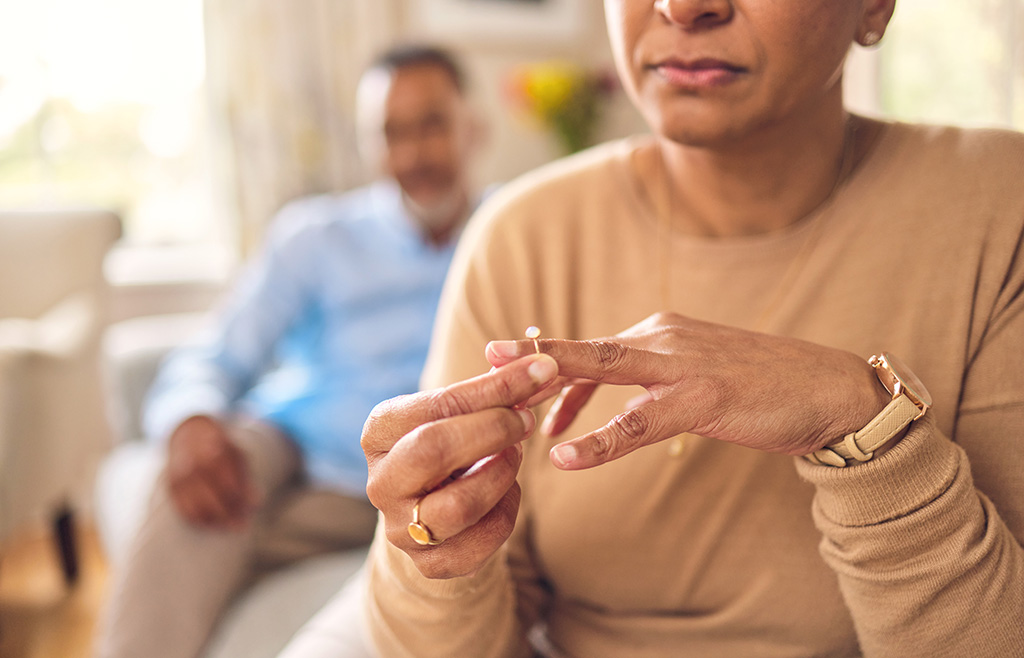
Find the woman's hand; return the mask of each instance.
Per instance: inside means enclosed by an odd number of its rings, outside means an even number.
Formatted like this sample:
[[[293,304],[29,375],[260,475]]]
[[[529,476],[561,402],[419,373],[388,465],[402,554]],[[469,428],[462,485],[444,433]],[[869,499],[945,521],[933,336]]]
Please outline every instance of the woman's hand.
[[[777,337],[662,313],[655,315],[611,338],[585,341],[540,339],[541,350],[555,358],[561,376],[528,402],[533,404],[560,392],[543,425],[544,433],[555,436],[566,429],[600,383],[643,386],[648,392],[602,428],[555,446],[550,453],[555,466],[570,470],[587,468],[611,461],[641,447],[687,432],[766,451],[797,455],[808,454],[866,425],[891,399],[865,360],[854,354],[790,338]],[[504,366],[535,350],[533,340],[491,342],[485,354],[493,366]]]
[[[368,497],[384,515],[387,540],[408,554],[425,577],[446,578],[474,573],[505,541],[513,529],[521,496],[516,479],[523,451],[519,443],[532,433],[536,419],[522,404],[556,379],[558,365],[547,355],[530,355],[478,377],[435,390],[394,398],[376,406],[363,429],[362,444],[369,466]],[[415,543],[407,532],[416,502],[420,500],[419,519],[440,544],[428,547]]]

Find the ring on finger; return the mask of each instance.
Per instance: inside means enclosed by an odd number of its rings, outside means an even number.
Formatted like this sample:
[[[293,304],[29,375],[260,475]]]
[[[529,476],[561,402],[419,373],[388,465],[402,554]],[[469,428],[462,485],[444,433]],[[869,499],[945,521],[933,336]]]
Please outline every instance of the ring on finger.
[[[420,498],[413,507],[412,514],[412,522],[408,525],[407,529],[410,536],[417,544],[425,546],[435,546],[441,544],[443,540],[437,540],[427,526],[420,519],[420,504],[424,498]]]

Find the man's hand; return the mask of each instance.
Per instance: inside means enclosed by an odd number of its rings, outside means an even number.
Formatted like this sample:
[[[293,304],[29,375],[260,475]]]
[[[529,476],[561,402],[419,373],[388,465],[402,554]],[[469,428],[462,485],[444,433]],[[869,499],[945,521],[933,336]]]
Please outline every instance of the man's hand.
[[[384,514],[387,539],[410,556],[421,573],[431,578],[447,578],[474,573],[508,539],[514,525],[521,495],[516,479],[522,456],[521,442],[531,434],[536,422],[531,412],[522,408],[524,402],[554,380],[558,369],[549,355],[532,355],[481,376],[438,389],[394,398],[377,405],[364,426],[362,444],[369,466],[368,497]],[[419,518],[440,545],[420,546],[407,534],[416,501],[420,501]]]
[[[231,442],[222,424],[212,417],[195,416],[184,421],[171,435],[168,446],[168,478],[171,498],[182,517],[192,524],[210,528],[240,530],[245,528],[252,512],[260,502],[260,495],[251,481],[243,453]]]

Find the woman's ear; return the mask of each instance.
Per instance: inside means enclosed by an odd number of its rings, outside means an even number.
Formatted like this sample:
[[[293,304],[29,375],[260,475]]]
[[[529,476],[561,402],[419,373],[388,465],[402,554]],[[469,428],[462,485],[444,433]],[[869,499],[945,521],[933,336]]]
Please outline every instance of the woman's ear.
[[[856,37],[856,41],[861,45],[869,47],[877,44],[882,38],[894,12],[896,0],[865,0],[863,13]]]

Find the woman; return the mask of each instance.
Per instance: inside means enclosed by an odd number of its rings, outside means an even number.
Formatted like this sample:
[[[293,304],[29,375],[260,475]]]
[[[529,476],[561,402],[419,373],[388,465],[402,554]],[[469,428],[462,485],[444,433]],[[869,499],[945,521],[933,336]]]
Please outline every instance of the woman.
[[[1024,256],[1024,139],[1018,134],[917,127],[853,117],[843,107],[840,72],[850,44],[873,45],[882,37],[896,0],[606,0],[606,14],[620,78],[655,135],[605,146],[532,174],[505,189],[474,221],[448,282],[425,382],[429,391],[380,404],[363,430],[372,501],[384,515],[370,557],[367,614],[375,645],[384,656],[521,656],[535,651],[574,656],[1024,655],[1024,457]],[[528,408],[560,394],[538,431]],[[518,337],[528,324],[543,328],[543,340],[497,340]],[[885,349],[901,358],[867,359]]]

